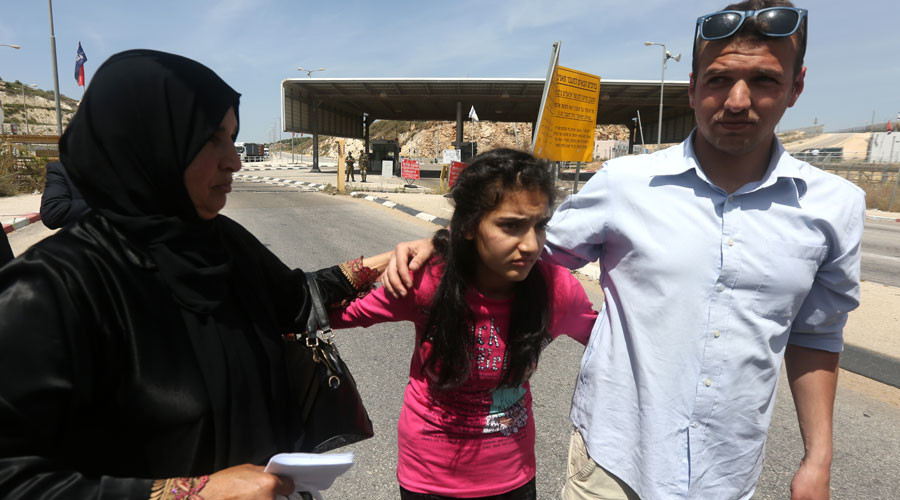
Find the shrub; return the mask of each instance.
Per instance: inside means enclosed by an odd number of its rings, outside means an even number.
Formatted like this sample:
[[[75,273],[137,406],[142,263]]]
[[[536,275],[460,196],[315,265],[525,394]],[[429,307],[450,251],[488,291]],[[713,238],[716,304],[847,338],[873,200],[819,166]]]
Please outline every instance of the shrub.
[[[39,192],[43,191],[46,180],[46,159],[37,157],[20,150],[18,156],[6,145],[0,152],[0,196],[10,196],[25,193]]]

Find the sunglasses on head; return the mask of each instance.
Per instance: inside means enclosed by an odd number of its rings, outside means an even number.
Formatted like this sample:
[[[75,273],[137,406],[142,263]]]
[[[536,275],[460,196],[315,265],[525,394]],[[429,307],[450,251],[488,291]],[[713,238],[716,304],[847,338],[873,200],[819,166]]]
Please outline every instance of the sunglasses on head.
[[[736,34],[747,19],[754,17],[756,28],[761,34],[771,37],[785,37],[790,36],[797,32],[803,19],[807,17],[807,10],[790,7],[771,7],[758,10],[737,11],[733,10],[722,11],[702,16],[697,19],[696,37],[708,41],[727,38]]]

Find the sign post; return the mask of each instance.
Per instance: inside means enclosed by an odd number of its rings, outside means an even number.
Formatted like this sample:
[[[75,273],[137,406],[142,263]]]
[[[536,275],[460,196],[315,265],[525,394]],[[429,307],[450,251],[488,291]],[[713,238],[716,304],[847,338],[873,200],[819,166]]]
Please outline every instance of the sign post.
[[[461,172],[467,167],[467,163],[457,161],[453,161],[450,165],[450,169],[448,185],[451,189],[455,185]]]
[[[440,178],[441,184],[441,193],[445,192],[445,187],[449,189],[453,184],[447,185],[444,183],[447,182],[449,174],[449,169],[453,162],[459,162],[461,159],[461,150],[455,149],[447,149],[442,151],[442,165]]]
[[[412,181],[420,178],[420,166],[418,160],[406,159],[401,159],[401,177],[406,181],[407,185],[412,185]]]
[[[555,45],[538,119],[538,127],[532,146],[535,156],[552,161],[587,162],[592,159],[593,147],[599,97],[600,77],[558,65],[559,41]]]
[[[344,157],[345,157],[345,139],[338,139],[338,154],[337,183],[337,187],[338,191],[343,193],[345,190],[345,170],[346,166]]]

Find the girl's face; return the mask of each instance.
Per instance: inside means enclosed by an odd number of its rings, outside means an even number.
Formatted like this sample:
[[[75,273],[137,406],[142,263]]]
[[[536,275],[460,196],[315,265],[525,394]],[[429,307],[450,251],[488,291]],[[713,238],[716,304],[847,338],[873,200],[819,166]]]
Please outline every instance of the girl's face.
[[[515,283],[524,280],[540,256],[546,240],[546,226],[550,219],[548,197],[538,189],[518,189],[507,192],[498,206],[482,218],[474,234],[467,234],[466,238],[474,241],[478,254],[478,260],[475,279],[478,290],[484,295],[491,298],[505,298],[511,295]]]

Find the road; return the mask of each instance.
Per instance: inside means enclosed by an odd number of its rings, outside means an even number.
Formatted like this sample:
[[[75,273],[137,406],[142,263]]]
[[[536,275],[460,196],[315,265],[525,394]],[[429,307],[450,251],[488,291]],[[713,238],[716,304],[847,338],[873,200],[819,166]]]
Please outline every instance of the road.
[[[863,280],[875,282],[900,288],[900,223],[888,221],[866,221],[862,243],[862,253],[861,276]]]
[[[286,188],[237,183],[225,212],[246,226],[288,264],[310,270],[333,264],[338,260],[385,251],[398,241],[428,235],[436,228],[426,222],[365,201],[316,193],[287,192]],[[375,438],[350,447],[357,455],[357,464],[328,491],[328,499],[393,499],[398,497],[394,468],[396,456],[396,426],[413,346],[413,330],[410,324],[397,323],[338,333],[338,344],[354,374],[376,429]],[[900,487],[894,479],[900,463],[900,390],[842,371],[835,412],[836,447],[832,485],[834,499],[900,498]],[[563,480],[569,431],[568,408],[583,347],[564,337],[547,348],[533,382],[535,419],[537,427],[538,499],[555,499]],[[787,489],[794,470],[802,455],[802,448],[787,382],[782,378],[774,413],[766,460],[755,499],[788,499]],[[597,284],[586,282],[586,289],[596,304],[601,296]]]
[[[826,133],[804,140],[784,144],[784,146],[789,152],[794,153],[806,149],[819,149],[835,147],[839,147],[843,148],[843,156],[846,158],[865,158],[868,147],[868,141],[871,134],[867,133]]]

